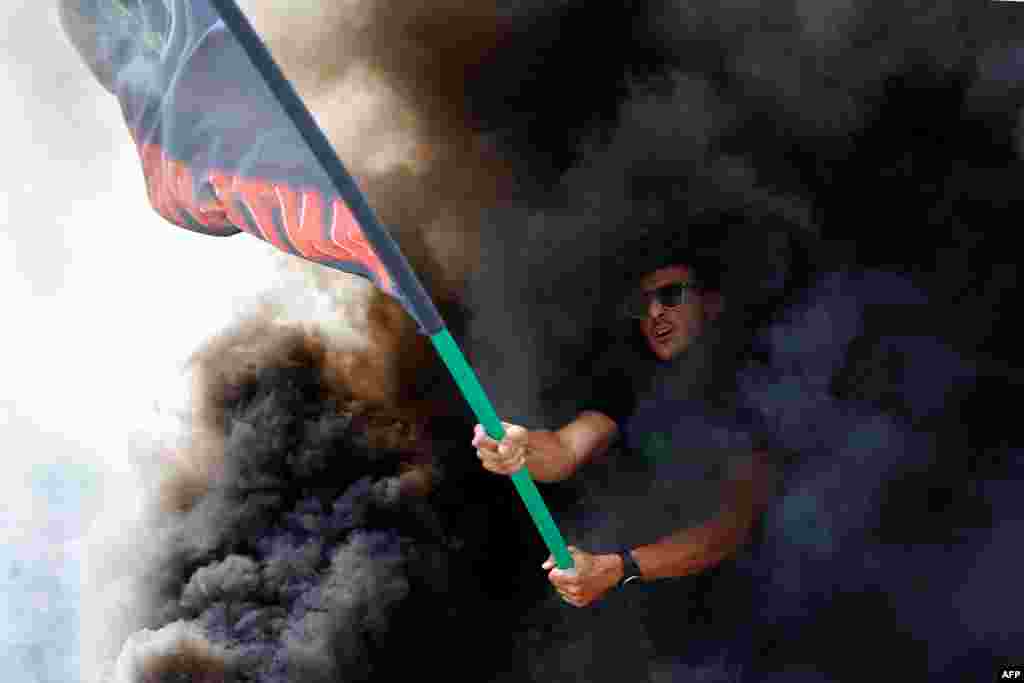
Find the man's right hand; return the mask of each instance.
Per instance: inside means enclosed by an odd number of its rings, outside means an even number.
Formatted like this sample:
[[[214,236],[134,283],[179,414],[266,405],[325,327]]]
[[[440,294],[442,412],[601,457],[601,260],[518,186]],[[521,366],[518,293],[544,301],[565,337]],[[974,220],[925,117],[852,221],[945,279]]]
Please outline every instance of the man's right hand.
[[[477,423],[474,429],[474,436],[472,442],[485,469],[496,474],[510,475],[517,471],[525,465],[525,461],[529,432],[524,427],[502,422],[505,429],[505,438],[498,442],[487,435],[483,427]]]

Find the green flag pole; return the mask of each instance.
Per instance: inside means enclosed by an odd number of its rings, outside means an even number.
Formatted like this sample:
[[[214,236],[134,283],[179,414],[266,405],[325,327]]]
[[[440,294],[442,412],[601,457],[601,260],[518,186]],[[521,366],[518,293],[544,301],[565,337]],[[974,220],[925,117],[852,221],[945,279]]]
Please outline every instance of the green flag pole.
[[[476,375],[446,328],[430,337],[432,343],[453,376],[460,390],[489,436],[500,441],[505,437],[505,430]],[[558,568],[566,570],[574,569],[574,563],[560,532],[525,466],[511,475],[511,479],[549,550],[554,557]]]

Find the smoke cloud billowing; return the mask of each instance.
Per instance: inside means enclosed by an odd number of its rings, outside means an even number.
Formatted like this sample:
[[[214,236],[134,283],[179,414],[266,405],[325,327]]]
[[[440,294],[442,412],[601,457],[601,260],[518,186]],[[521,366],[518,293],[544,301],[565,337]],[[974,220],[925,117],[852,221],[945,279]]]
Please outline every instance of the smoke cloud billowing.
[[[736,599],[719,601],[746,614],[714,666],[682,657],[666,666],[674,680],[698,679],[711,666],[723,680],[744,669],[752,679],[858,680],[870,675],[871,661],[851,662],[850,639],[888,659],[899,671],[970,676],[1019,648],[1009,630],[985,626],[980,607],[967,622],[962,606],[947,610],[921,596],[965,595],[963,604],[995,606],[1012,592],[991,564],[988,584],[978,581],[975,556],[1019,558],[1017,550],[992,544],[1017,524],[999,492],[1022,476],[1001,399],[1019,379],[1007,315],[1018,275],[1000,226],[1018,211],[1021,10],[1012,3],[823,3],[655,2],[551,5],[522,23],[492,61],[478,110],[522,177],[517,203],[483,225],[481,268],[469,291],[471,346],[504,414],[534,426],[558,426],[592,401],[594,378],[629,367],[635,376],[652,372],[629,329],[616,315],[624,290],[676,249],[708,265],[726,299],[721,360],[739,367],[738,401],[754,407],[758,423],[780,455],[781,485],[749,556],[737,559]],[[654,527],[664,512],[637,512],[657,488],[616,459],[584,475],[568,534],[583,547],[614,545],[617,511],[631,511]],[[648,623],[691,622],[681,640],[705,631],[683,599],[659,612],[613,601],[604,616],[618,625],[643,614]],[[694,383],[685,373],[676,379],[680,391]],[[684,445],[703,439],[691,430]]]
[[[470,315],[451,318],[505,420],[553,428],[583,408],[601,375],[623,368],[645,382],[652,369],[616,310],[636,277],[683,249],[727,299],[720,336],[707,357],[735,372],[728,396],[747,407],[749,420],[722,435],[706,400],[666,429],[672,438],[738,443],[754,424],[778,456],[779,486],[750,547],[709,577],[614,594],[592,609],[573,611],[551,599],[537,566],[545,554],[504,482],[480,475],[468,446],[471,422],[425,346],[389,301],[372,303],[366,349],[337,349],[314,328],[240,326],[199,353],[191,438],[153,498],[137,568],[98,567],[101,584],[124,574],[115,593],[125,604],[96,660],[117,681],[160,680],[168,651],[188,651],[177,672],[215,680],[388,680],[433,665],[439,652],[477,652],[478,666],[446,660],[469,680],[864,680],[885,660],[890,674],[974,676],[1021,647],[1005,614],[1015,596],[1005,567],[1020,557],[1010,541],[1021,527],[1011,496],[1024,468],[1000,399],[1019,379],[1009,335],[1017,268],[1002,227],[1020,209],[1021,12],[1010,3],[747,2],[531,3],[379,2],[245,5],[433,292]],[[586,548],[615,544],[614,517],[629,510],[637,527],[665,521],[639,503],[653,491],[620,449],[572,483],[544,488],[571,542]],[[666,382],[674,389],[724,391],[691,362]],[[716,586],[700,609],[691,601],[706,585]],[[678,472],[658,461],[646,473]]]
[[[509,631],[517,602],[498,608],[489,604],[485,575],[516,578],[534,541],[513,514],[508,489],[465,464],[441,465],[470,423],[422,406],[361,396],[349,376],[368,377],[373,371],[355,352],[333,352],[319,336],[294,328],[251,322],[252,327],[213,340],[196,355],[194,411],[189,439],[165,459],[159,480],[132,531],[105,539],[106,548],[95,547],[88,578],[92,590],[103,600],[104,627],[89,635],[94,680],[131,681],[170,680],[175,676],[207,681],[357,681],[410,675],[454,636],[476,651],[500,658],[492,636],[473,629],[484,618],[501,631]],[[540,598],[542,578],[535,574],[516,588],[527,604]],[[486,537],[489,530],[515,539],[501,547]]]

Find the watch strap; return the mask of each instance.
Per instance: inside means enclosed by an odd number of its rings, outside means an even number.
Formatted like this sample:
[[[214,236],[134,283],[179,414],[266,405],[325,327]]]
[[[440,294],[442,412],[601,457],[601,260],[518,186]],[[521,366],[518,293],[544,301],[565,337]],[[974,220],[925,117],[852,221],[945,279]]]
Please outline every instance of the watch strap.
[[[620,587],[627,585],[629,583],[642,578],[642,574],[639,566],[633,557],[630,549],[624,549],[618,553],[623,562],[623,575],[618,585]]]

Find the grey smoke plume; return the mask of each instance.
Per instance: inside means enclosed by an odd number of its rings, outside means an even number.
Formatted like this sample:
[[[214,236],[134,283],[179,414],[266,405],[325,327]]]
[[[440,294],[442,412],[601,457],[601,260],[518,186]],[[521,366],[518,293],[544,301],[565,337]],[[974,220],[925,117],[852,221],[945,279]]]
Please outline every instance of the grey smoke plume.
[[[205,683],[220,683],[226,680],[225,662],[223,654],[212,648],[197,629],[191,629],[183,622],[176,622],[157,631],[144,630],[132,636],[126,643],[114,666],[113,681],[165,681],[179,679],[186,675],[189,680]]]
[[[476,470],[453,462],[442,477],[441,457],[453,453],[442,415],[427,412],[423,402],[382,404],[358,395],[339,369],[358,368],[350,376],[368,374],[355,353],[330,353],[316,335],[254,322],[252,327],[212,341],[199,355],[192,434],[168,465],[140,523],[117,544],[133,550],[130,556],[111,548],[90,577],[111,596],[120,592],[121,604],[106,604],[106,631],[92,638],[102,667],[95,680],[126,682],[169,680],[250,681],[360,681],[412,674],[421,658],[454,635],[484,653],[495,647],[471,628],[486,610],[505,629],[500,609],[485,606],[481,576],[491,563],[506,562],[503,577],[517,574],[519,540],[495,551],[485,533],[519,526],[505,511],[487,511],[487,506],[508,496],[494,479],[478,481]],[[460,435],[469,425],[457,419]],[[516,528],[511,539],[527,537]]]
[[[486,12],[455,4],[337,3],[315,22],[295,14],[318,50],[281,55],[308,93],[344,158],[369,179],[367,190],[437,291],[459,292],[463,276],[475,270],[476,246],[427,249],[428,233],[480,241],[480,262],[461,297],[474,313],[465,338],[503,418],[552,427],[582,408],[593,378],[611,364],[649,373],[629,352],[629,332],[613,315],[627,285],[666,248],[689,247],[715,263],[736,336],[738,391],[779,453],[783,487],[764,518],[759,541],[735,562],[750,587],[715,604],[748,614],[747,628],[732,635],[724,661],[699,664],[674,660],[683,646],[650,638],[645,623],[679,623],[688,644],[701,632],[681,595],[632,602],[618,593],[593,611],[571,612],[543,598],[534,563],[544,552],[496,487],[435,496],[424,507],[394,494],[397,476],[431,458],[367,444],[355,410],[326,409],[334,390],[349,398],[376,385],[353,365],[335,364],[297,334],[241,372],[202,386],[216,388],[210,448],[164,495],[144,564],[150,572],[131,589],[149,601],[132,607],[110,657],[132,631],[186,622],[226,676],[268,681],[385,678],[399,658],[411,668],[443,603],[462,610],[446,624],[498,610],[496,665],[477,680],[658,680],[747,671],[753,680],[828,680],[875,675],[873,658],[851,662],[850,642],[890,656],[894,673],[971,675],[1017,644],[1006,622],[985,624],[978,606],[1011,599],[996,543],[1016,530],[1008,486],[1021,480],[1019,452],[1004,426],[1014,417],[993,399],[1012,384],[1008,314],[1017,274],[1005,239],[993,229],[1019,210],[1020,39],[1009,3],[762,3],[653,1],[638,3],[527,3]],[[583,546],[602,537],[601,519],[646,491],[621,487],[616,460],[578,485],[547,490],[572,540]],[[447,468],[470,456],[458,424],[441,448]],[[362,83],[369,99],[363,119],[346,118],[345,94]],[[951,608],[919,596],[922,579],[933,595],[956,595]],[[459,571],[461,553],[476,556],[477,579]],[[403,378],[387,396],[415,397]],[[393,355],[405,351],[395,336],[381,335]],[[324,379],[338,366],[354,369],[337,381]],[[235,362],[214,353],[211,369]],[[521,534],[496,534],[489,523]]]
[[[636,376],[651,373],[615,312],[626,288],[665,252],[682,247],[701,252],[721,279],[740,376],[739,398],[754,405],[757,422],[781,454],[783,482],[752,555],[739,562],[764,596],[718,603],[741,603],[754,630],[734,637],[721,677],[744,667],[753,680],[869,677],[868,663],[854,675],[845,645],[853,637],[876,652],[890,651],[897,672],[987,670],[1012,637],[912,597],[911,576],[926,576],[935,594],[955,594],[969,585],[974,600],[991,605],[1010,588],[989,565],[989,592],[967,571],[978,546],[995,553],[987,537],[1013,527],[999,484],[1021,479],[1000,399],[1013,383],[998,377],[1014,365],[1008,318],[1018,269],[1006,261],[1007,240],[991,229],[1019,211],[1020,9],[1011,3],[770,3],[652,2],[591,5],[563,3],[528,21],[488,67],[508,89],[482,96],[480,110],[521,172],[528,175],[514,210],[498,214],[483,228],[482,269],[470,288],[472,347],[504,413],[531,426],[556,427],[588,405],[596,377],[628,366]],[[569,535],[583,546],[609,543],[618,510],[633,511],[650,491],[628,478],[630,463],[615,460],[587,475]],[[604,615],[617,624],[635,618],[685,624],[693,615],[680,608],[649,613],[634,605],[612,603]],[[699,666],[680,662],[669,666],[678,680],[697,677]],[[578,660],[599,656],[604,649],[593,641]],[[946,655],[956,642],[971,642],[970,652]]]

